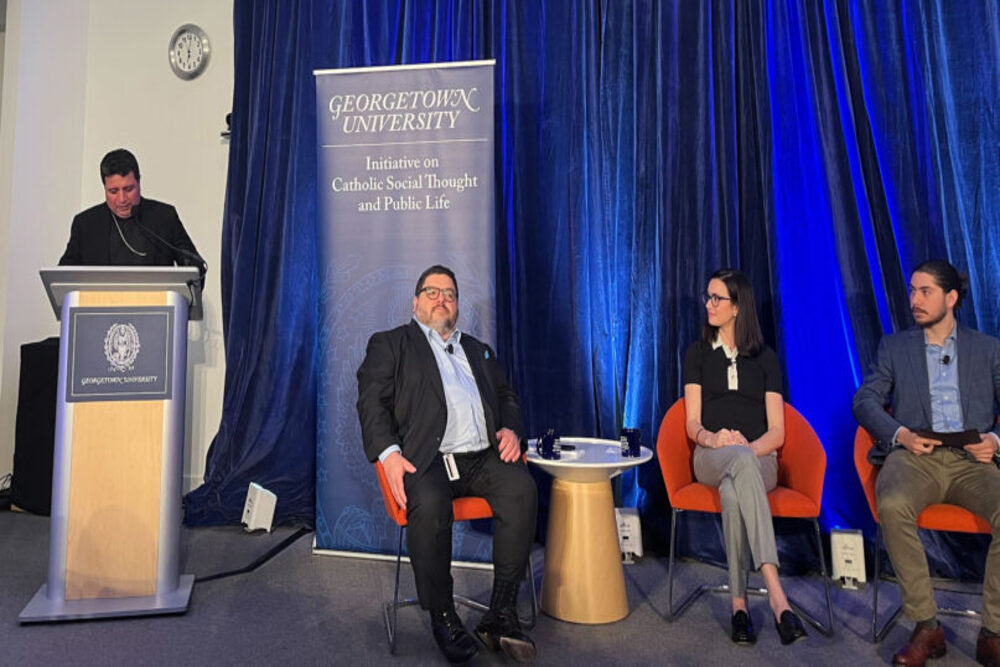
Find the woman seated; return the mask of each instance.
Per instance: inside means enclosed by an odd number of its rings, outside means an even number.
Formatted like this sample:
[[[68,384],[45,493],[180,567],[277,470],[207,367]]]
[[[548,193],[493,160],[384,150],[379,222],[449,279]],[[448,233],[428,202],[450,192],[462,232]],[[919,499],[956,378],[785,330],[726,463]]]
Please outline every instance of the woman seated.
[[[782,644],[789,644],[807,636],[801,621],[791,609],[778,577],[778,558],[767,493],[777,485],[777,451],[784,441],[784,411],[782,375],[776,353],[763,343],[751,285],[745,274],[724,268],[711,276],[704,299],[707,317],[701,338],[687,349],[683,372],[687,435],[697,443],[693,456],[694,473],[699,482],[718,488],[721,498],[722,518],[732,600],[732,641],[738,644],[755,644],[756,634],[748,612],[746,595],[749,566],[761,572]]]

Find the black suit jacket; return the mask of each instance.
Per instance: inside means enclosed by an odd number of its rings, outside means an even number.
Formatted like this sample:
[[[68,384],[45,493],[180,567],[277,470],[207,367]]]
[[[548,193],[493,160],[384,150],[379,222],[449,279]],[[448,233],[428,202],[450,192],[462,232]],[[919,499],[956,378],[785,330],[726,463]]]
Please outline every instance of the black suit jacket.
[[[132,218],[120,223],[125,230],[130,243],[138,251],[145,252],[146,256],[135,255],[126,249],[114,225],[111,212],[106,203],[96,205],[76,215],[73,220],[70,237],[64,253],[59,261],[59,265],[110,265],[121,264],[154,266],[193,265],[189,258],[166,247],[141,233],[130,232],[125,226],[138,224],[154,233],[172,245],[197,255],[197,250],[185,230],[173,206],[158,201],[142,198]]]
[[[446,426],[447,414],[443,385],[430,343],[419,325],[413,320],[408,324],[372,335],[368,342],[366,355],[357,373],[359,394],[357,404],[364,448],[368,459],[373,463],[388,446],[399,444],[403,455],[416,467],[418,476],[428,469],[437,455]],[[469,335],[462,332],[461,344],[467,356],[481,396],[490,444],[497,449],[496,431],[505,427],[515,432],[521,440],[522,452],[526,446],[523,440],[524,429],[519,398],[508,383],[492,348]]]

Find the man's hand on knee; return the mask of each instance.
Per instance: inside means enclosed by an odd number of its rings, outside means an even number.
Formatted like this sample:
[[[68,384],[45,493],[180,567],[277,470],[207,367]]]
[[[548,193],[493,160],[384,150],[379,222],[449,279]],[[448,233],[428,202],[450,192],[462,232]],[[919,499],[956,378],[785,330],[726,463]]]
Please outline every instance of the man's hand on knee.
[[[391,492],[397,503],[405,510],[407,502],[407,498],[405,493],[403,480],[406,473],[415,473],[416,469],[411,462],[404,457],[398,452],[394,452],[387,457],[383,463],[384,468]]]
[[[521,456],[520,440],[512,430],[507,428],[502,428],[494,434],[497,436],[499,453],[501,460],[509,463],[518,460]]]

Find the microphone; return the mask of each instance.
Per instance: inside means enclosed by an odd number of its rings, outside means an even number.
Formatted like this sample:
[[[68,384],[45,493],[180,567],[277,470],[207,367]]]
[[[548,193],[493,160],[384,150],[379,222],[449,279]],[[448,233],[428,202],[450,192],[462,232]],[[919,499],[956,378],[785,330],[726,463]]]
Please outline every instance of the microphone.
[[[454,354],[454,348],[453,344],[449,343],[446,349],[449,354]]]
[[[947,365],[949,364],[951,360],[951,356],[946,354],[940,360],[941,364]]]
[[[187,260],[187,262],[183,265],[194,266],[198,268],[202,281],[202,286],[204,283],[204,277],[207,272],[207,264],[203,258],[195,252],[192,252],[186,249],[178,247],[167,241],[151,229],[146,227],[141,224],[140,211],[141,203],[132,208],[132,213],[135,218],[136,227],[148,238],[158,244],[162,247]]]

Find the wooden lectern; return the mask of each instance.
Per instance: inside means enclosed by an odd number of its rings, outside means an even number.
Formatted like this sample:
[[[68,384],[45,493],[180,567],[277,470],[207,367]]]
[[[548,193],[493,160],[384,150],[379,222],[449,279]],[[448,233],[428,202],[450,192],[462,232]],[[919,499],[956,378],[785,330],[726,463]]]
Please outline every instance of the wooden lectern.
[[[194,267],[56,267],[40,272],[61,329],[48,579],[18,617],[22,623],[186,612],[195,576],[179,574],[179,555],[188,319],[201,319],[200,274]]]

